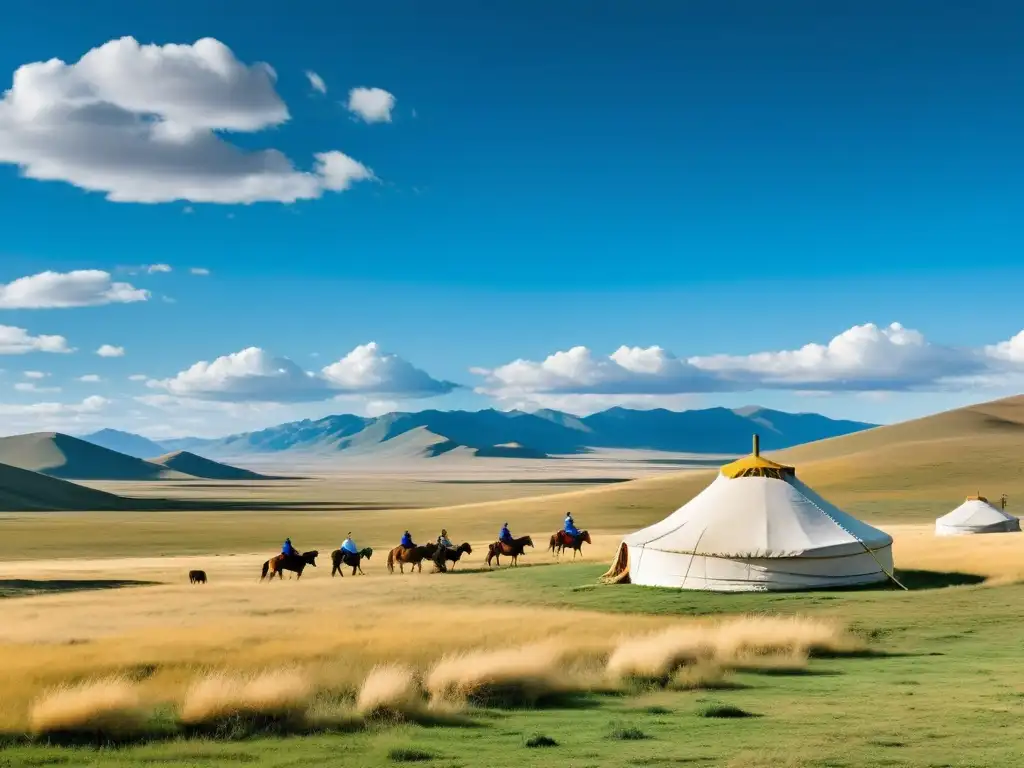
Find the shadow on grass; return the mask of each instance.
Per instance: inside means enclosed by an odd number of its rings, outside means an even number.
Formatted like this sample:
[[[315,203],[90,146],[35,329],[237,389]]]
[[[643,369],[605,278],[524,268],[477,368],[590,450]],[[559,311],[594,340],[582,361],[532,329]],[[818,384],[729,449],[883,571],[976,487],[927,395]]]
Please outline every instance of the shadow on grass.
[[[155,585],[160,582],[135,580],[89,579],[62,579],[44,580],[22,579],[5,579],[0,581],[0,598],[19,597],[46,594],[123,588]]]
[[[939,589],[956,586],[966,586],[984,583],[987,578],[979,575],[960,572],[947,572],[923,570],[903,570],[897,569],[895,574],[902,584],[912,591],[934,589]]]

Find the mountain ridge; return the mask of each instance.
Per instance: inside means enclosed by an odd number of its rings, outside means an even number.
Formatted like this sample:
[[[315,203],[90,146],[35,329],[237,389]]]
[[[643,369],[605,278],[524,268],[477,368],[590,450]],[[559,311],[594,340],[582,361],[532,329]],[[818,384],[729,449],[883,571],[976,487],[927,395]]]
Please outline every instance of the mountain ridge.
[[[869,429],[877,425],[854,421],[833,419],[814,413],[791,413],[755,406],[732,410],[722,407],[686,411],[636,410],[618,407],[583,417],[549,409],[533,413],[500,410],[392,412],[375,418],[341,414],[280,424],[268,428],[216,438],[184,438],[160,441],[162,453],[185,450],[208,458],[289,453],[303,456],[394,454],[383,449],[390,441],[417,431],[432,438],[409,441],[400,453],[406,457],[436,457],[464,447],[473,456],[500,456],[526,458],[583,454],[598,449],[630,449],[668,452],[733,454],[747,452],[752,432],[759,432],[764,450],[779,450],[805,443]]]

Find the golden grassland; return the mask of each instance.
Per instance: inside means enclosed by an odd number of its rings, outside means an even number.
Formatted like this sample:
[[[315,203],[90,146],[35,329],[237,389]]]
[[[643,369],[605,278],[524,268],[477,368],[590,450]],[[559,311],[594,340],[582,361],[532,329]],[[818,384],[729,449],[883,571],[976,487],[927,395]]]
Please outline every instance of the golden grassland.
[[[879,591],[797,595],[701,595],[594,584],[622,534],[661,518],[708,484],[711,474],[694,470],[551,495],[499,498],[551,488],[542,485],[427,483],[408,477],[179,484],[194,500],[236,498],[244,508],[235,511],[0,514],[0,591],[6,616],[0,626],[0,731],[43,734],[144,732],[159,717],[208,736],[225,737],[225,722],[256,717],[288,732],[355,727],[370,721],[458,723],[467,707],[531,705],[547,697],[592,692],[629,693],[650,704],[645,729],[669,739],[655,711],[679,705],[672,695],[715,690],[742,702],[747,671],[785,682],[787,675],[807,675],[802,687],[823,697],[812,703],[798,701],[796,681],[760,685],[751,696],[816,752],[795,756],[771,751],[771,730],[729,731],[749,765],[811,765],[822,754],[838,754],[838,740],[863,739],[872,765],[891,764],[884,751],[901,742],[898,734],[880,742],[857,724],[883,710],[924,745],[906,765],[933,764],[950,747],[927,747],[929,722],[962,722],[1000,729],[1024,690],[1007,638],[1024,600],[1024,534],[935,538],[931,521],[977,490],[994,497],[1024,489],[1019,463],[1023,408],[1016,399],[801,447],[772,457],[797,464],[800,477],[841,506],[874,521],[894,536],[894,556],[901,575],[923,574],[941,584],[968,584],[967,574],[985,583],[904,593]],[[443,525],[455,541],[470,540],[475,551],[450,574],[386,575],[385,554],[406,527],[420,540],[431,539]],[[259,584],[259,567],[285,536],[322,557],[301,579]],[[520,568],[482,573],[483,550],[504,520],[536,541]],[[544,548],[566,509],[595,534],[584,565],[557,564]],[[849,678],[815,677],[811,656],[895,649],[906,659],[845,668]],[[348,532],[375,551],[362,577],[329,578],[329,553]],[[597,736],[591,715],[566,711],[547,720],[574,724],[595,739],[632,740],[628,726]],[[988,760],[1004,760],[1002,748],[964,730],[962,748],[984,747]],[[373,751],[378,742],[355,739],[370,765],[401,761]],[[721,754],[721,737],[700,729],[704,752]],[[616,747],[587,759],[601,766],[626,757]],[[210,584],[189,586],[187,571],[206,569]],[[134,487],[139,495],[167,493],[168,483]],[[637,744],[631,753],[656,757],[658,746]],[[897,710],[893,696],[914,696],[914,705]],[[492,764],[535,763],[491,755]],[[507,743],[497,731],[480,748]]]

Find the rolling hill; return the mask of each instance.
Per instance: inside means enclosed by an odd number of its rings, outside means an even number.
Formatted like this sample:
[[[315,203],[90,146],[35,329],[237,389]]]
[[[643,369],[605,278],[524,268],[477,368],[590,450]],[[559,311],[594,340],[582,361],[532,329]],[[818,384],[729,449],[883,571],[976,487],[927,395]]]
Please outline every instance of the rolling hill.
[[[1005,493],[1009,496],[1008,512],[1024,516],[1024,395],[814,442],[769,454],[771,459],[795,465],[799,477],[838,506],[869,520],[892,522],[929,522],[959,504],[965,496],[979,491],[993,500]],[[499,522],[510,517],[532,527],[538,520],[550,520],[553,531],[565,510],[572,510],[580,526],[617,531],[635,529],[653,522],[688,501],[714,479],[715,470],[692,470],[561,494],[427,510],[432,518],[443,517],[451,528],[485,518]]]
[[[284,424],[262,430],[211,440],[193,438],[163,442],[169,450],[186,450],[213,458],[291,451],[324,456],[340,452],[353,456],[373,454],[439,456],[464,447],[470,455],[532,457],[579,454],[595,449],[636,449],[678,452],[732,454],[746,451],[752,431],[760,432],[765,450],[775,450],[811,441],[859,431],[873,426],[858,422],[833,420],[816,414],[792,414],[755,407],[733,410],[722,408],[676,412],[661,409],[644,411],[614,408],[582,418],[549,409],[530,414],[519,411],[425,411],[417,413],[390,413],[373,419],[345,414]],[[403,438],[397,445],[388,445],[398,438]],[[409,449],[414,443],[423,449]]]
[[[0,463],[0,511],[83,511],[124,509],[128,503],[126,499],[109,493],[81,486],[34,472]]]
[[[96,432],[79,436],[79,439],[122,454],[142,459],[149,459],[166,453],[167,449],[158,443],[139,435],[114,429],[103,429]]]
[[[187,475],[169,468],[98,446],[86,441],[60,433],[34,433],[0,438],[0,463],[53,477],[74,480],[139,480],[188,479]]]
[[[252,471],[228,465],[208,459],[187,451],[175,451],[153,459],[149,459],[150,463],[164,467],[169,470],[195,478],[218,480],[268,480],[273,478]]]

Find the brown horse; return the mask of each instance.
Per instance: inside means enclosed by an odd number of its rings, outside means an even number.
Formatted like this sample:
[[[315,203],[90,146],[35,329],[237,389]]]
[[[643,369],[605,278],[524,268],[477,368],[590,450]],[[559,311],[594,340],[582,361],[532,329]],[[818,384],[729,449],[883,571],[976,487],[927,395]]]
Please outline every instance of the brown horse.
[[[463,554],[472,554],[472,547],[468,542],[464,542],[456,548],[445,548],[444,556],[444,560],[452,563],[451,569],[454,569],[454,565],[460,560]]]
[[[201,570],[193,570],[189,572],[189,579],[191,584],[207,584],[207,575],[205,571]]]
[[[360,575],[365,575],[361,567],[360,561],[363,559],[368,559],[372,556],[373,550],[367,547],[356,553],[347,552],[340,549],[331,552],[332,568],[331,574],[332,578],[336,574],[343,577],[341,570],[342,565],[347,566],[352,568],[352,576],[356,575],[357,571]]]
[[[432,560],[437,548],[436,542],[425,545],[408,548],[400,546],[396,547],[389,552],[387,560],[387,566],[389,573],[393,573],[395,563],[399,564],[400,572],[404,574],[404,564],[410,564],[411,572],[415,569],[421,572],[423,559]]]
[[[296,573],[296,579],[300,578],[305,567],[309,565],[316,567],[316,561],[319,552],[314,550],[297,555],[290,555],[280,554],[265,562],[262,568],[261,581],[269,575],[271,582],[275,575],[283,580],[283,571],[288,570]]]
[[[566,549],[572,549],[574,560],[577,552],[582,556],[582,547],[583,543],[592,543],[589,534],[587,530],[580,531],[578,536],[574,537],[562,530],[552,535],[550,540],[549,549],[554,553],[556,549],[559,555]]]
[[[523,555],[526,546],[535,547],[531,537],[528,535],[513,539],[511,543],[500,542],[495,542],[489,545],[486,560],[487,567],[491,567],[492,558],[498,566],[500,563],[500,556],[503,555],[509,556],[512,560],[512,565],[517,566],[518,557]]]

